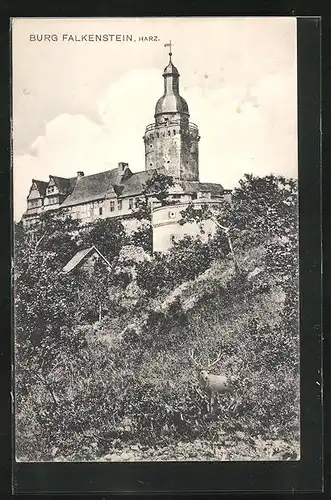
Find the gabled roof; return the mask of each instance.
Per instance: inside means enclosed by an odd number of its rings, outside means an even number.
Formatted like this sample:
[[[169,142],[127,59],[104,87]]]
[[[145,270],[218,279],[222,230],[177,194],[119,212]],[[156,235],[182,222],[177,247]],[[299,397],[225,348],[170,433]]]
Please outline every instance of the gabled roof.
[[[63,271],[64,273],[68,273],[78,266],[87,256],[94,252],[97,252],[104,261],[109,267],[111,266],[109,262],[103,254],[102,254],[94,245],[86,249],[81,250],[75,254],[69,262],[64,266]]]
[[[50,180],[53,179],[55,184],[58,189],[60,193],[67,193],[71,191],[74,186],[76,181],[76,177],[72,178],[66,178],[50,175]]]
[[[127,168],[124,172],[116,168],[111,170],[87,176],[81,177],[77,182],[72,192],[63,202],[61,207],[67,207],[77,205],[107,198],[134,196],[141,194],[144,188],[146,181],[152,177],[157,172],[165,172],[164,168],[150,170],[133,173]]]
[[[34,179],[33,178],[33,182],[36,186],[41,196],[41,197],[45,196],[46,191],[48,183],[47,181],[42,181]]]
[[[157,173],[165,173],[165,168],[163,167],[158,169],[150,169],[150,170],[133,173],[133,175],[123,183],[123,189],[121,193],[121,196],[125,197],[129,196],[133,196],[141,194],[145,186],[146,181],[150,179]]]
[[[72,192],[64,201],[60,207],[66,207],[101,199],[108,197],[116,197],[116,194],[112,185],[112,184],[116,184],[120,181],[117,168],[108,171],[82,177],[78,180]]]
[[[27,200],[34,199],[43,198],[45,195],[48,182],[36,180],[37,179],[32,179],[32,184],[31,184],[27,198]],[[39,196],[35,196],[34,198],[30,198],[33,188],[36,188],[38,192]]]
[[[142,194],[146,183],[151,178],[157,173],[168,173],[164,167],[133,173],[128,167],[124,169],[116,168],[103,172],[78,178],[64,178],[56,176],[50,176],[54,181],[61,193],[67,194],[67,196],[61,205],[63,208],[100,200],[107,198],[138,196]],[[201,183],[198,181],[176,181],[176,185],[181,187],[184,193],[210,192],[213,196],[222,193],[224,189],[221,184],[213,183]],[[39,183],[40,189],[45,190],[46,183],[42,181],[34,181]]]

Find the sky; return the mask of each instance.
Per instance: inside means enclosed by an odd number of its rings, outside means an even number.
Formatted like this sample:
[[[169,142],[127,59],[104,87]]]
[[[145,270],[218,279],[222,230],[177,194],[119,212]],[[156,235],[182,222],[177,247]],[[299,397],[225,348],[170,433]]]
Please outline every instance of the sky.
[[[144,171],[144,144],[142,139],[146,126],[154,121],[154,110],[157,99],[163,94],[162,72],[168,61],[168,49],[163,45],[172,39],[173,61],[180,73],[180,93],[188,103],[191,121],[198,125],[201,138],[199,145],[200,181],[205,182],[219,182],[226,188],[233,188],[246,172],[262,176],[271,173],[297,178],[297,93],[296,18],[269,18],[105,18],[99,19],[17,18],[12,21],[13,167],[14,219],[19,220],[26,207],[26,200],[32,179],[48,180],[50,174],[73,178],[80,169],[87,175],[115,168],[119,162],[128,162],[132,171]],[[132,35],[132,41],[96,41],[83,41],[82,35]],[[36,34],[42,37],[42,41],[36,41]],[[147,42],[139,37],[152,37]],[[44,35],[53,35],[50,41]]]

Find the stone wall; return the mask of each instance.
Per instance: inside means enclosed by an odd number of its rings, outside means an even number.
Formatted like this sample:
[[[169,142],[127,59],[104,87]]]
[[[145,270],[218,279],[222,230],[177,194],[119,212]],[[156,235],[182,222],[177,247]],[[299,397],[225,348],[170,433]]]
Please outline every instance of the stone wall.
[[[180,176],[181,180],[190,181],[199,181],[199,147],[198,145],[200,137],[199,137],[198,129],[195,129],[191,124],[188,129],[183,129],[181,136],[181,148],[180,165],[181,163]]]
[[[168,250],[172,247],[174,242],[179,240],[185,237],[185,235],[194,236],[200,236],[203,241],[207,242],[209,238],[213,237],[217,229],[216,224],[211,220],[207,220],[200,224],[193,222],[182,225],[178,224],[182,217],[181,212],[187,208],[189,202],[185,203],[179,203],[175,205],[160,207],[153,210],[152,222],[153,226],[153,252],[164,252]],[[202,203],[210,203],[214,205],[221,202],[218,200],[205,200],[193,204],[198,208],[200,208]],[[200,233],[203,228],[204,234]]]
[[[184,123],[178,118],[174,117],[171,121],[158,124],[152,124],[148,126],[144,137],[145,149],[145,170],[164,167],[167,169],[168,173],[176,179],[189,180],[199,180],[199,174],[198,159],[199,153],[198,149],[199,135],[197,127],[192,124]]]

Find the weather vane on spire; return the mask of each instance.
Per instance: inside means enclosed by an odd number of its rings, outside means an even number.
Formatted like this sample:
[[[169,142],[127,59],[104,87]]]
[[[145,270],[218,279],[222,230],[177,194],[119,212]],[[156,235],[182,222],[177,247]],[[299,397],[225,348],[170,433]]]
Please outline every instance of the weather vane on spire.
[[[164,44],[165,47],[169,47],[169,52],[170,62],[171,60],[172,52],[171,48],[172,50],[172,43],[170,39],[169,43]]]

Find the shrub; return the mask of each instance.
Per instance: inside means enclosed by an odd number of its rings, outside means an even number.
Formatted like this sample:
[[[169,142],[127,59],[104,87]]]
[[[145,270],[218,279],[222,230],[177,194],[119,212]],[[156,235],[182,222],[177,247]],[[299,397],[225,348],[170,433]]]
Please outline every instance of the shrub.
[[[195,239],[187,237],[180,241],[166,254],[157,254],[152,261],[142,263],[137,269],[137,282],[139,287],[144,290],[150,295],[170,290],[174,288],[185,281],[192,280],[207,269],[210,265],[213,257],[213,253],[209,245],[202,243],[199,238]]]
[[[184,238],[168,252],[142,261],[117,262],[116,273],[108,275],[100,268],[95,275],[82,281],[58,273],[63,263],[50,248],[52,231],[32,254],[21,233],[18,248],[21,263],[16,277],[16,331],[15,335],[16,371],[16,452],[18,459],[49,460],[64,457],[73,460],[92,460],[112,450],[138,444],[142,446],[176,446],[180,443],[192,443],[198,439],[217,444],[237,439],[240,434],[245,442],[274,440],[299,441],[299,356],[297,272],[297,243],[294,231],[293,205],[288,210],[289,225],[280,220],[281,208],[292,194],[282,187],[278,196],[275,177],[268,178],[265,185],[249,176],[234,196],[238,213],[226,212],[227,222],[239,225],[248,222],[233,239],[241,272],[236,271],[228,258],[227,240],[219,233],[212,244],[203,244],[199,238]],[[188,357],[189,348],[195,348],[203,365],[221,349],[224,356],[214,372],[239,375],[233,394],[221,396],[211,413],[207,411],[206,397],[199,391],[197,374]],[[100,223],[85,236],[87,241],[98,234],[106,252],[116,257],[127,242],[122,233],[110,244],[108,240],[114,226]],[[133,283],[134,277],[143,294],[128,306],[120,299],[128,283]],[[259,191],[261,187],[265,203],[271,195],[271,209],[266,220],[259,207]],[[178,293],[177,286],[187,282],[179,289],[195,295],[194,307],[184,307],[185,293]],[[254,212],[263,219],[256,234]],[[60,240],[58,248],[62,253],[68,240]],[[240,210],[247,215],[240,220]],[[70,241],[71,251],[77,243]],[[258,267],[259,273],[250,273]]]

